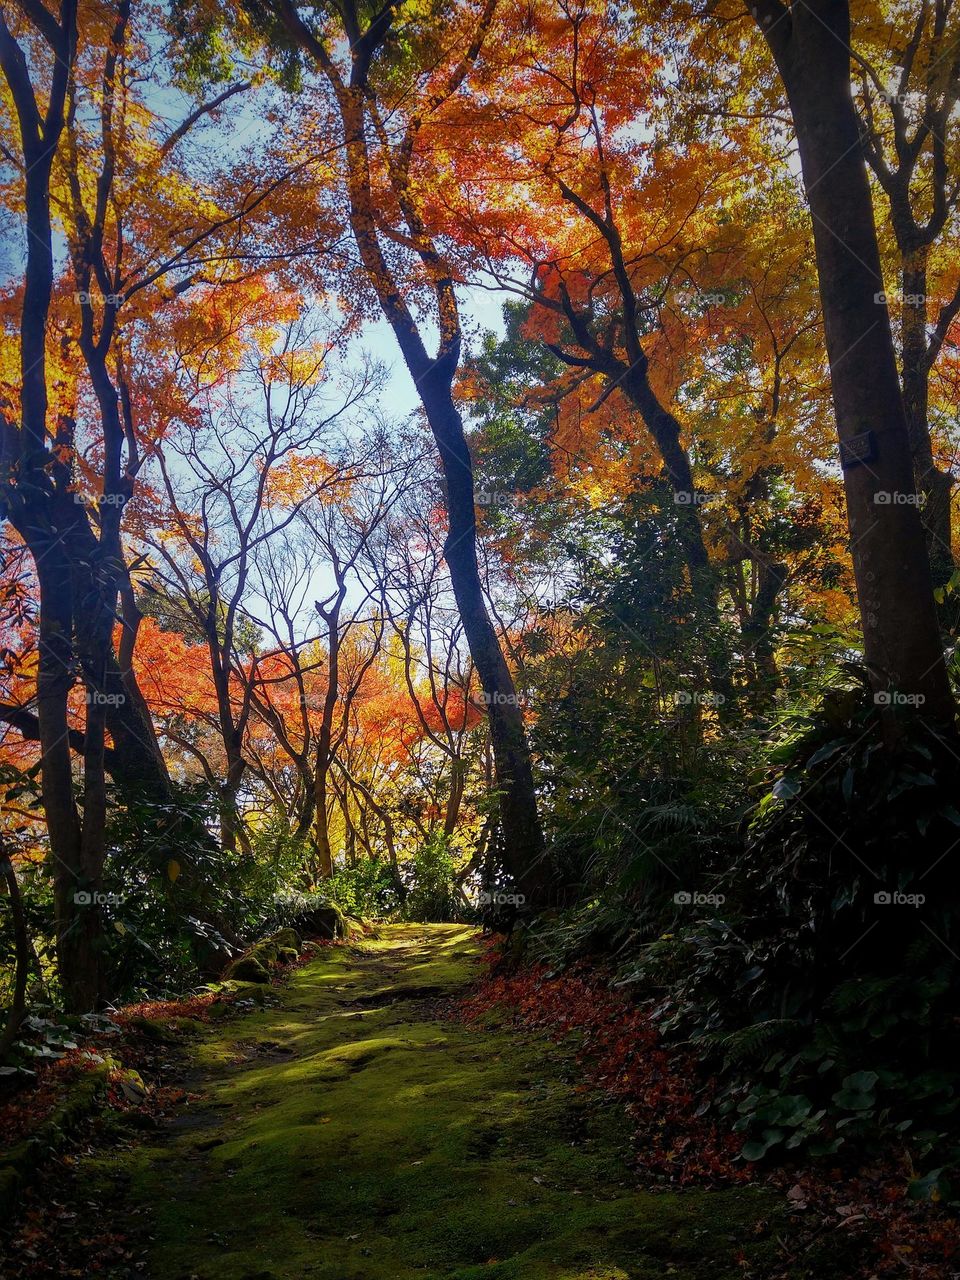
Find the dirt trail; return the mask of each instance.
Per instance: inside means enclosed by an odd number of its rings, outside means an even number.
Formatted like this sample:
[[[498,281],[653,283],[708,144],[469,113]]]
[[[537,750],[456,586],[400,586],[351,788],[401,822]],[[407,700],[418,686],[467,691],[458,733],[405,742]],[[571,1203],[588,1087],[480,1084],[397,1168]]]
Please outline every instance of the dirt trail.
[[[145,1274],[155,1280],[440,1280],[661,1280],[722,1280],[763,1275],[775,1252],[768,1197],[753,1189],[675,1193],[639,1190],[625,1159],[627,1144],[619,1109],[599,1107],[578,1090],[570,1054],[535,1036],[471,1027],[443,1015],[442,1001],[475,979],[478,944],[471,930],[457,926],[391,926],[359,946],[327,948],[278,992],[279,1004],[206,1030],[197,1045],[190,1087],[201,1095],[165,1131],[130,1149],[87,1159],[84,1175],[113,1182],[125,1208],[116,1227],[151,1237]]]

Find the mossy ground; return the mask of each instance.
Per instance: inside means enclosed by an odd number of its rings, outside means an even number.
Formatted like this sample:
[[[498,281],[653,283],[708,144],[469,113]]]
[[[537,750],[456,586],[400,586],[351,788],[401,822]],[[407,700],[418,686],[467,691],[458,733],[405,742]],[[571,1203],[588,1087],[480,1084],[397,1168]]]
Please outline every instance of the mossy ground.
[[[124,1202],[153,1236],[146,1275],[161,1280],[300,1280],[406,1280],[447,1277],[457,1280],[720,1280],[764,1275],[776,1252],[770,1195],[753,1189],[641,1192],[625,1161],[626,1139],[619,1110],[599,1108],[577,1089],[570,1055],[541,1038],[501,1030],[479,1029],[438,1017],[430,997],[454,992],[475,977],[478,943],[466,927],[391,926],[359,945],[325,949],[280,992],[281,1004],[206,1030],[196,1049],[199,1097],[170,1133],[125,1152],[104,1154],[87,1173],[125,1182]]]

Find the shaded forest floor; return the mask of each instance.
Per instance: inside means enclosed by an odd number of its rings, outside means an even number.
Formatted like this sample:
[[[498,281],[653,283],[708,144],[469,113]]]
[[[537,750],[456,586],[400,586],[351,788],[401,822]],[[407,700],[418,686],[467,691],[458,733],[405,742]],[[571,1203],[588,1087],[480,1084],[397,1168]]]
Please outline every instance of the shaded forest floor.
[[[474,1025],[449,1016],[450,1004],[477,978],[478,941],[472,930],[458,926],[394,925],[359,945],[324,948],[271,994],[272,1002],[237,1019],[205,1026],[180,1074],[186,1100],[144,1138],[92,1149],[78,1160],[63,1229],[75,1235],[57,1274],[145,1275],[160,1280],[405,1280],[424,1277],[503,1280],[720,1280],[777,1272],[779,1196],[755,1187],[674,1190],[638,1189],[622,1107],[605,1106],[581,1088],[574,1055],[537,1032]],[[115,1261],[104,1263],[112,1241]]]

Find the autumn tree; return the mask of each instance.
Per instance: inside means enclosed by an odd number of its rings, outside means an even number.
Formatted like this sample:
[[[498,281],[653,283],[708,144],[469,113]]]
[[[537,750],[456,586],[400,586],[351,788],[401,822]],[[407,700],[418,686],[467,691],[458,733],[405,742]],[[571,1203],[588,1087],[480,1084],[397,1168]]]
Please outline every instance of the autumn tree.
[[[518,698],[485,603],[477,561],[477,535],[472,462],[453,388],[463,340],[455,273],[429,217],[419,151],[422,127],[443,104],[464,90],[492,20],[494,3],[458,9],[442,33],[435,14],[420,20],[401,39],[401,10],[391,4],[370,15],[362,4],[347,4],[332,11],[293,0],[277,0],[267,5],[250,6],[246,12],[286,63],[287,79],[295,79],[297,66],[316,72],[336,106],[343,150],[342,182],[350,224],[367,285],[394,334],[437,444],[445,479],[449,528],[445,551],[465,631],[487,698],[496,763],[506,871],[521,889],[529,907],[546,898],[548,878],[537,811],[531,759]],[[418,318],[423,304],[430,308],[439,339],[431,352],[428,326]]]
[[[73,892],[86,876],[97,877],[103,842],[93,812],[86,848],[74,800],[66,701],[73,681],[71,636],[73,629],[71,570],[64,539],[78,519],[69,488],[69,464],[55,453],[56,432],[49,431],[46,332],[54,285],[53,227],[50,194],[51,174],[64,127],[69,77],[77,43],[76,3],[65,0],[57,16],[37,8],[31,17],[5,8],[0,17],[0,62],[19,128],[27,241],[19,333],[21,383],[19,411],[11,402],[3,406],[3,510],[30,548],[36,565],[41,599],[37,706],[42,756],[42,789],[58,883],[58,932],[61,939],[61,964],[74,1004],[89,1008],[100,994],[101,980],[96,949],[97,918],[91,913],[78,917],[72,906]],[[46,93],[41,98],[32,80],[25,44],[46,78]],[[95,771],[102,746],[93,734],[89,743],[90,762]]]
[[[760,0],[747,7],[770,50],[789,101],[813,228],[827,345],[867,666],[877,689],[896,688],[922,700],[922,715],[952,725],[955,709],[944,664],[923,527],[915,504],[878,499],[877,494],[908,495],[914,491],[913,459],[886,301],[877,299],[884,287],[873,205],[851,85],[851,14],[846,0],[783,4],[778,0]]]
[[[930,411],[937,406],[937,366],[945,363],[960,310],[960,289],[951,250],[956,241],[960,166],[950,123],[960,98],[960,62],[957,55],[958,13],[953,0],[921,5],[911,28],[892,6],[878,4],[873,22],[868,14],[852,28],[852,66],[860,130],[867,162],[881,193],[878,210],[892,233],[896,289],[888,302],[899,346],[901,381],[917,490],[925,498],[922,510],[934,585],[942,590],[954,572],[951,502],[952,478],[945,441],[937,441]]]
[[[252,341],[234,384],[204,395],[200,422],[170,433],[153,454],[167,505],[166,528],[145,535],[155,573],[152,589],[177,602],[201,635],[208,651],[226,770],[220,786],[221,838],[229,850],[245,839],[237,808],[245,767],[244,745],[257,680],[255,648],[243,640],[251,637],[247,597],[258,554],[266,543],[287,537],[310,503],[343,482],[335,468],[314,457],[335,421],[370,392],[372,375],[362,370],[346,388],[342,399],[326,397],[325,378],[331,343],[310,330],[309,320],[293,318],[258,335],[264,347]],[[249,395],[260,394],[260,412],[251,411]]]
[[[366,571],[376,586],[378,599],[399,650],[404,687],[422,733],[419,743],[447,766],[436,770],[433,785],[424,785],[435,793],[434,809],[442,814],[441,830],[449,838],[458,828],[471,761],[470,739],[486,708],[483,690],[478,688],[473,664],[463,646],[463,630],[443,564],[443,545],[436,506],[423,508],[409,501],[395,511],[382,554],[367,558]]]
[[[811,396],[810,357],[816,362],[819,318],[803,227],[788,214],[790,189],[761,190],[761,156],[678,134],[660,106],[666,92],[656,52],[628,17],[599,4],[521,14],[505,5],[479,63],[484,82],[498,85],[496,105],[481,97],[457,99],[437,122],[430,141],[448,158],[437,198],[468,269],[483,263],[488,281],[525,299],[527,319],[516,339],[543,343],[558,365],[536,394],[542,407],[557,410],[549,441],[556,473],[602,502],[660,482],[686,559],[688,588],[700,603],[711,682],[726,708],[742,681],[759,704],[779,684],[775,654],[776,619],[794,575],[784,528],[802,505],[796,484],[830,485],[808,470],[794,448],[800,422],[819,437],[824,395]],[[727,622],[732,602],[741,628],[740,654]],[[499,393],[490,383],[473,392],[484,404]],[[810,531],[806,517],[794,533],[798,547]]]
[[[11,111],[4,119],[4,158],[12,173],[9,201],[25,226],[23,285],[11,301],[9,333],[22,377],[4,386],[4,510],[29,547],[36,566],[40,597],[39,669],[34,733],[42,745],[44,803],[58,888],[63,970],[71,1004],[88,1008],[98,995],[99,910],[76,910],[75,895],[97,887],[103,869],[108,759],[118,786],[163,805],[170,800],[169,778],[132,671],[137,619],[120,534],[145,448],[136,390],[128,380],[134,350],[159,311],[218,264],[221,278],[229,263],[248,256],[247,236],[257,236],[257,215],[291,178],[288,168],[249,189],[222,164],[211,164],[196,187],[181,169],[182,142],[248,84],[234,83],[208,103],[198,103],[175,128],[144,100],[145,85],[154,86],[160,65],[151,49],[165,39],[162,13],[91,1],[86,5],[64,4],[55,15],[41,4],[5,5],[0,30],[0,59]],[[82,812],[74,802],[67,701],[78,675],[89,694],[82,749],[85,796]],[[117,653],[113,644],[118,599],[126,612]],[[53,243],[62,235],[69,269],[63,274]],[[108,755],[107,734],[120,749]],[[210,198],[217,187],[225,204]]]
[[[410,459],[392,455],[386,437],[377,429],[370,439],[354,446],[336,462],[322,462],[322,483],[308,483],[310,467],[292,464],[282,482],[273,484],[273,500],[282,509],[292,505],[297,515],[283,541],[264,543],[256,558],[257,594],[264,600],[260,625],[270,634],[282,659],[273,673],[261,662],[253,689],[254,705],[295,769],[300,782],[295,820],[297,835],[311,840],[318,878],[329,878],[335,870],[330,825],[334,765],[351,730],[356,702],[381,651],[385,623],[374,599],[356,569],[359,560],[380,545],[380,534],[400,494],[411,482]]]

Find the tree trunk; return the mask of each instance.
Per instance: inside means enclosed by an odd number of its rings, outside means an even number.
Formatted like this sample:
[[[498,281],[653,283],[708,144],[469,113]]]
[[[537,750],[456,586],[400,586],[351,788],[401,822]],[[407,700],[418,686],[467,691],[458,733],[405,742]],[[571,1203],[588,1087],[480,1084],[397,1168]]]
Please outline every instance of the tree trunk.
[[[40,592],[37,691],[37,713],[41,751],[41,795],[49,838],[49,856],[53,870],[58,964],[67,1007],[81,1011],[94,1005],[98,984],[96,973],[84,972],[99,922],[99,910],[94,903],[85,918],[73,896],[82,890],[82,831],[74,797],[66,699],[75,680],[73,641],[73,589],[67,548],[77,511],[67,490],[69,467],[49,449],[46,330],[55,274],[50,209],[50,175],[63,127],[66,90],[76,51],[76,8],[74,0],[65,0],[50,42],[53,64],[45,113],[41,116],[30,80],[29,65],[0,13],[0,60],[16,112],[23,153],[27,251],[20,321],[21,425],[5,424],[3,444],[4,513],[24,539],[34,559]]]
[[[19,886],[13,865],[6,853],[0,848],[0,873],[10,904],[13,927],[15,956],[14,991],[6,1022],[0,1035],[0,1064],[4,1063],[26,1013],[26,990],[31,958],[31,949]]]
[[[300,783],[303,797],[297,809],[298,818],[293,837],[301,842],[307,839],[314,824],[314,785],[313,778],[308,769],[303,769]]]
[[[445,810],[443,831],[445,835],[450,836],[455,832],[463,799],[465,780],[465,764],[463,760],[454,756],[451,760],[450,773],[450,789]]]
[[[487,610],[478,568],[473,466],[460,415],[450,391],[449,374],[435,368],[420,383],[421,396],[439,449],[446,483],[449,526],[444,551],[459,612],[473,660],[479,674],[489,719],[504,845],[505,870],[531,909],[542,904],[549,890],[543,840],[538,816],[532,766],[519,697]]]
[[[314,840],[317,856],[317,869],[321,879],[330,879],[333,874],[333,862],[331,846],[329,838],[328,785],[329,760],[321,763],[319,758],[314,783]]]
[[[782,687],[782,679],[777,665],[775,647],[771,627],[778,598],[787,579],[788,565],[762,553],[754,553],[752,560],[757,577],[756,589],[747,624],[743,629],[743,639],[749,646],[755,668],[756,683],[754,692],[761,700],[761,705],[767,703],[772,694]]]
[[[228,750],[227,777],[220,783],[218,801],[220,813],[220,845],[231,854],[237,854],[237,845],[242,843],[241,830],[241,817],[239,817],[239,790],[248,764],[236,750]]]
[[[101,996],[101,912],[94,895],[99,886],[99,877],[91,874],[83,829],[74,797],[74,784],[68,732],[67,697],[75,681],[71,634],[74,610],[71,567],[59,541],[52,539],[43,550],[43,543],[33,549],[40,588],[40,621],[37,698],[41,751],[41,795],[48,832],[54,889],[58,968],[66,1008],[74,1013],[92,1011]],[[84,758],[91,740],[88,732]]]
[[[122,761],[123,785],[135,798],[138,790],[144,798],[160,804],[171,799],[170,780],[149,711],[138,685],[132,664],[136,635],[141,617],[135,601],[124,556],[121,534],[122,512],[133,491],[133,478],[121,470],[124,436],[119,407],[119,394],[106,364],[104,333],[94,341],[92,309],[88,303],[83,305],[79,342],[98,404],[103,435],[103,490],[99,513],[99,538],[95,537],[85,513],[80,525],[79,562],[88,569],[92,580],[87,608],[100,615],[86,627],[96,647],[82,656],[87,664],[96,664],[102,679],[108,727]],[[88,294],[91,287],[91,268],[80,253],[74,265],[79,289]],[[122,596],[123,612],[119,662],[114,654],[113,636],[118,600]],[[113,326],[115,313],[112,309],[105,316],[102,324]]]
[[[332,605],[326,609],[317,602],[315,606],[327,628],[327,682],[317,736],[315,765],[313,783],[313,799],[315,830],[315,841],[320,876],[328,880],[333,874],[333,861],[329,835],[329,775],[333,759],[333,722],[340,691],[340,611],[346,592],[345,582],[338,577],[338,591]]]
[[[104,946],[101,912],[96,898],[101,888],[106,855],[107,788],[104,758],[108,697],[104,680],[108,652],[112,658],[112,622],[110,606],[109,572],[102,577],[97,559],[73,563],[74,636],[86,694],[85,730],[83,760],[83,815],[80,851],[81,890],[75,897],[75,919],[63,944],[73,953],[70,964],[61,966],[76,975],[77,989],[72,998],[87,1010],[97,1007],[105,995]]]
[[[628,375],[622,379],[624,390],[640,414],[655,443],[672,490],[677,512],[677,530],[690,580],[690,590],[705,616],[709,633],[706,640],[707,675],[722,717],[734,714],[735,692],[730,673],[729,658],[722,643],[718,577],[711,563],[704,538],[700,513],[701,507],[688,454],[682,442],[680,423],[660,402],[650,385],[645,365],[635,363]]]
[[[351,225],[359,254],[419,394],[438,449],[445,482],[448,523],[445,556],[468,645],[479,674],[488,709],[495,762],[506,871],[525,898],[526,910],[534,910],[549,897],[549,877],[537,807],[531,758],[517,692],[486,608],[477,559],[477,533],[472,461],[452,390],[460,354],[460,328],[452,279],[445,272],[421,227],[416,228],[437,301],[441,336],[437,357],[431,358],[401,290],[380,248],[367,149],[364,92],[361,83],[335,84],[343,122]],[[418,218],[407,202],[410,219],[416,227]]]
[[[951,510],[952,477],[938,468],[934,459],[929,422],[929,364],[927,318],[927,249],[923,248],[904,257],[901,279],[901,347],[903,395],[917,491],[923,499],[922,514],[934,588],[943,587],[952,577],[955,567],[952,545]]]
[[[883,282],[870,193],[850,84],[849,12],[846,0],[813,0],[787,8],[772,0],[751,7],[774,55],[790,101],[812,219],[833,394],[844,474],[852,553],[864,639],[865,660],[876,691],[893,688],[918,700],[922,715],[952,724],[955,711],[944,663],[923,529],[917,507],[908,500],[915,490],[912,460],[888,312],[882,298]]]

